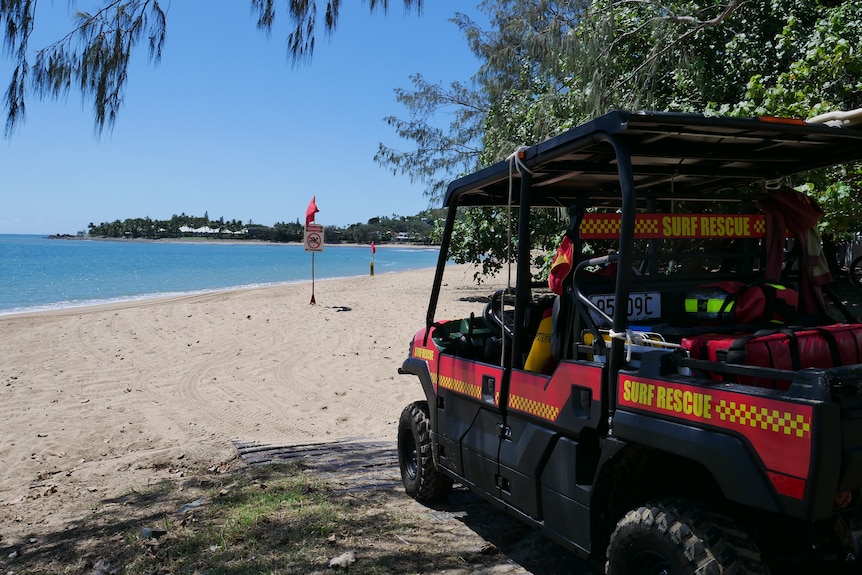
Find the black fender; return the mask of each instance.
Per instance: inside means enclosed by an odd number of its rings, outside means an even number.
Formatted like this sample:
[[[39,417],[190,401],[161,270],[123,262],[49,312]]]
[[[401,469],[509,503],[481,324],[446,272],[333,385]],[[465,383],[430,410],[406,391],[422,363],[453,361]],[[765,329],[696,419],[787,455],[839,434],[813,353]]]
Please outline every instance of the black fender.
[[[427,361],[414,357],[407,357],[398,370],[399,375],[410,374],[418,377],[424,393],[427,402],[428,402],[431,420],[431,429],[436,433],[437,428],[436,421],[436,395],[429,367]]]
[[[418,377],[428,404],[431,428],[432,439],[438,434],[437,414],[437,405],[435,389],[432,380],[430,369],[427,361],[414,357],[407,357],[398,370],[399,375],[410,374]],[[435,463],[439,462],[438,455],[438,444],[436,440],[432,440],[432,452]]]
[[[422,386],[426,399],[429,403],[429,405],[433,405],[436,394],[434,388],[429,367],[427,361],[414,357],[407,357],[398,370],[398,374],[411,374],[418,377]]]
[[[618,410],[614,416],[613,435],[618,439],[642,445],[696,462],[707,470],[728,500],[772,512],[782,512],[782,506],[760,462],[752,455],[751,448],[742,438],[717,431],[622,410]]]

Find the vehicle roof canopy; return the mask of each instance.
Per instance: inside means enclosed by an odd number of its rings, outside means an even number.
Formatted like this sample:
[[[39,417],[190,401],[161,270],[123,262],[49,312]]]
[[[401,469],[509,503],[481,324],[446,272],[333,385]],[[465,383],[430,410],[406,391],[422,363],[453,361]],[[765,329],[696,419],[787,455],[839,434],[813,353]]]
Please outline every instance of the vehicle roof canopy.
[[[763,118],[732,118],[670,113],[636,113],[613,111],[521,152],[522,164],[532,172],[530,204],[534,206],[567,206],[583,195],[616,197],[620,196],[617,151],[624,148],[630,154],[634,186],[638,195],[653,192],[680,194],[689,197],[818,168],[862,159],[862,129],[833,127]],[[510,193],[510,163],[503,161],[450,183],[443,205],[506,205],[511,195],[513,204],[518,204],[518,192]],[[519,178],[517,170],[513,170],[513,177]]]

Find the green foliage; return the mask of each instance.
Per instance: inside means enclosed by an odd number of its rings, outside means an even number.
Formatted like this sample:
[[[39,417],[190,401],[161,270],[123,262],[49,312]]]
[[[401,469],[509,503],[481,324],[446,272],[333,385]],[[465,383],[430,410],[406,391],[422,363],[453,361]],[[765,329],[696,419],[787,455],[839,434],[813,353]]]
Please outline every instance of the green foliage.
[[[754,2],[731,2],[722,6],[705,3],[691,3],[674,6],[675,15],[654,3],[610,3],[602,13],[613,14],[618,25],[606,60],[599,60],[591,73],[594,78],[603,74],[601,66],[609,61],[626,62],[630,72],[608,85],[610,93],[602,100],[626,107],[641,103],[657,109],[741,116],[766,115],[809,118],[827,111],[856,109],[862,106],[862,4],[851,1],[822,2],[818,0],[761,0]],[[862,212],[858,200],[862,182],[859,165],[800,175],[789,182],[818,200],[824,209],[821,230],[839,238],[862,230]],[[645,52],[647,43],[653,46]]]
[[[287,10],[293,29],[287,38],[288,56],[296,64],[302,61],[309,61],[313,54],[317,29],[317,21],[319,14],[317,3],[304,0],[287,0]],[[258,15],[257,28],[270,32],[275,21],[278,1],[274,0],[251,0],[252,11]],[[335,31],[339,16],[341,0],[327,0],[323,11],[324,19],[324,29],[327,36]],[[378,11],[387,12],[389,7],[389,0],[369,0],[369,6],[371,13]],[[421,13],[423,0],[403,0],[404,5],[407,10],[415,9]]]
[[[519,216],[519,209],[512,209],[483,207],[464,209],[456,220],[451,240],[450,253],[454,262],[461,264],[467,263],[475,265],[474,280],[478,283],[482,282],[484,276],[496,276],[509,264],[515,264],[518,250],[517,237],[517,224]],[[533,267],[539,269],[536,279],[547,278],[548,254],[556,249],[566,227],[566,220],[558,210],[533,210],[531,214],[532,236],[531,247],[538,252],[534,257]],[[442,222],[438,222],[433,238],[438,242],[442,234]]]
[[[269,240],[275,242],[302,242],[304,239],[304,225],[298,221],[290,223],[280,222],[275,224],[269,231]]]
[[[774,34],[767,38],[744,36],[729,40],[726,45],[734,58],[729,60],[728,71],[733,71],[732,64],[747,82],[740,85],[738,97],[721,102],[711,102],[708,108],[718,113],[749,116],[766,114],[805,118],[836,109],[848,109],[862,105],[862,10],[858,3],[845,2],[827,7],[810,2],[775,2],[780,9],[775,13],[762,15],[770,20]]]
[[[584,18],[589,2],[582,0],[569,0],[521,2],[517,0],[486,0],[482,5],[489,16],[491,29],[480,33],[471,22],[462,20],[461,25],[473,51],[484,60],[477,75],[491,103],[486,117],[483,162],[490,163],[505,158],[519,146],[537,143],[585,120],[582,108],[583,93],[573,89],[579,80],[577,68],[568,65],[567,55],[576,52],[580,42],[577,35],[578,23]]]
[[[364,224],[360,223],[352,224],[344,228],[336,226],[327,226],[325,239],[327,243],[346,243],[367,244],[373,241],[379,244],[398,242],[425,244],[432,244],[432,230],[436,222],[441,216],[441,210],[427,210],[415,216],[399,216],[394,214],[390,217],[384,216],[373,218]]]
[[[472,101],[485,103],[479,160],[482,167],[506,157],[519,146],[534,144],[606,111],[617,108],[750,116],[769,115],[809,118],[822,112],[862,108],[862,4],[853,0],[731,0],[721,3],[696,0],[668,3],[622,0],[484,0],[480,6],[489,18],[489,29],[483,30],[463,14],[455,18],[473,52],[482,59]],[[850,166],[801,175],[789,183],[813,195],[823,208],[822,231],[839,238],[862,230],[861,167]],[[468,210],[459,222],[452,254],[456,261],[473,263],[488,275],[502,270],[507,239],[506,222],[499,210]],[[431,141],[413,137],[407,130],[398,135],[417,141],[417,150],[409,159],[399,158],[401,168],[420,174],[429,167],[427,154],[422,153]],[[416,123],[428,119],[427,110],[410,100],[400,99]],[[446,173],[436,172],[442,183],[435,183],[430,195],[437,197]],[[444,141],[457,131],[435,133],[434,141]],[[482,115],[477,110],[470,119],[476,123]],[[451,170],[449,179],[462,174]]]
[[[223,217],[218,220],[210,220],[208,216],[203,217],[189,216],[184,213],[179,215],[174,214],[169,220],[153,220],[149,217],[141,218],[130,218],[123,221],[103,222],[99,224],[89,223],[88,228],[88,235],[92,237],[117,238],[141,238],[150,239],[182,237],[184,234],[180,228],[197,228],[208,227],[220,231],[212,235],[232,236],[232,232],[241,232],[246,226],[242,221],[238,220],[225,221]]]
[[[770,16],[775,34],[756,43],[750,38],[735,38],[727,44],[739,57],[730,60],[740,62],[740,73],[749,78],[737,98],[724,103],[712,102],[707,109],[716,113],[747,116],[768,115],[808,118],[825,112],[862,107],[862,6],[857,2],[843,2],[826,5],[812,2],[773,2],[777,10]],[[829,169],[803,175],[790,183],[817,200],[824,211],[820,226],[821,231],[836,238],[845,238],[862,231],[862,207],[858,201],[862,183],[862,166],[857,164]],[[777,65],[757,64],[761,60],[781,63]]]
[[[38,96],[56,98],[65,96],[73,86],[80,91],[84,98],[92,100],[97,129],[101,131],[106,126],[112,126],[122,102],[129,62],[133,51],[142,39],[146,38],[150,58],[154,63],[160,61],[166,33],[166,17],[157,0],[115,0],[108,2],[95,13],[76,11],[72,31],[61,39],[37,51],[31,68],[29,56],[29,39],[34,27],[36,2],[32,0],[12,0],[0,3],[0,23],[5,24],[5,45],[15,62],[9,87],[6,93],[7,120],[5,134],[10,135],[17,123],[24,119],[28,85]]]
[[[426,194],[434,200],[441,199],[452,174],[467,174],[478,168],[484,115],[487,105],[482,94],[459,82],[453,82],[448,88],[428,82],[420,75],[411,76],[414,90],[396,89],[396,100],[410,111],[410,119],[403,120],[393,116],[385,118],[386,122],[395,129],[400,138],[414,142],[414,150],[406,152],[391,148],[381,143],[374,159],[382,165],[389,166],[394,174],[408,174],[412,182],[423,182],[426,186]],[[436,115],[451,112],[452,117],[447,132],[433,124]]]
[[[471,30],[467,40],[482,38],[481,46],[473,50],[486,56],[481,72],[482,88],[495,95],[486,126],[485,161],[497,160],[512,150],[512,144],[532,144],[567,127],[614,108],[701,112],[740,115],[780,115],[806,118],[825,111],[862,107],[862,4],[848,0],[824,3],[818,0],[734,0],[724,3],[694,1],[670,3],[597,0],[592,2],[488,0],[483,4],[491,16],[491,30],[484,34]]]
[[[212,221],[207,214],[202,217],[191,216],[184,214],[174,215],[168,220],[153,220],[147,217],[88,224],[89,237],[147,239],[176,238],[199,235],[189,229],[211,228],[204,235],[209,238],[242,240],[251,239],[279,242],[303,242],[305,227],[300,221],[275,223],[272,227],[254,224],[250,221],[246,223],[235,219],[226,222],[223,217]],[[325,243],[352,243],[367,244],[373,241],[379,244],[395,242],[430,244],[432,228],[441,215],[440,211],[427,210],[413,216],[374,217],[366,223],[352,224],[346,227],[326,226]]]
[[[577,117],[572,110],[570,99],[550,87],[548,79],[541,80],[533,76],[523,80],[523,87],[509,89],[490,105],[485,121],[484,148],[482,155],[483,164],[489,164],[507,157],[521,146],[543,141],[579,123]]]

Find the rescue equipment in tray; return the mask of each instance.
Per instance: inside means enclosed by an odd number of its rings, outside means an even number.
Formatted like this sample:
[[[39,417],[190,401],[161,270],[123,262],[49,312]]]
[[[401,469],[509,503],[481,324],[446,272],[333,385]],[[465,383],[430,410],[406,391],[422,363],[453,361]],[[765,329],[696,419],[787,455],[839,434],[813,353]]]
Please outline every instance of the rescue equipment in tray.
[[[688,292],[684,301],[686,315],[692,320],[721,323],[743,323],[766,322],[776,324],[783,324],[794,320],[798,307],[799,295],[797,291],[778,284],[766,283],[746,284],[742,282],[726,281],[702,285]]]

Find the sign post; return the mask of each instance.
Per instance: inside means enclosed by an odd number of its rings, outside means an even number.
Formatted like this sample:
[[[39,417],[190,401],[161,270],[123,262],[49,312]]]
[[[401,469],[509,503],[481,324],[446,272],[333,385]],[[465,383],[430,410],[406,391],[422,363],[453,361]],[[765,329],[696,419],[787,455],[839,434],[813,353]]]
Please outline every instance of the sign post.
[[[316,305],[314,292],[315,284],[315,252],[323,252],[324,238],[323,225],[312,223],[308,223],[305,228],[304,239],[304,250],[312,253],[312,292],[310,305]]]

